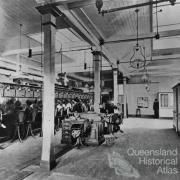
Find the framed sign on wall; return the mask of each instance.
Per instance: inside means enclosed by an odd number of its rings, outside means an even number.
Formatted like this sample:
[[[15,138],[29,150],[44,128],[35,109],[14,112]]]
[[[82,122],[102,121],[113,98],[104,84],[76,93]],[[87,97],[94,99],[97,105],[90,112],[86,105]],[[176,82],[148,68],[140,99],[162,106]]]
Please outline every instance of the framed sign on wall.
[[[138,97],[137,100],[137,107],[140,108],[148,108],[149,106],[148,97]]]
[[[26,93],[25,89],[20,89],[22,90],[16,89],[16,97],[20,98],[25,97],[25,93]]]
[[[15,89],[4,89],[4,96],[7,97],[15,97],[16,95]]]
[[[33,93],[34,95],[34,91],[32,90],[28,90],[27,88],[25,95],[26,98],[33,98],[34,97]]]

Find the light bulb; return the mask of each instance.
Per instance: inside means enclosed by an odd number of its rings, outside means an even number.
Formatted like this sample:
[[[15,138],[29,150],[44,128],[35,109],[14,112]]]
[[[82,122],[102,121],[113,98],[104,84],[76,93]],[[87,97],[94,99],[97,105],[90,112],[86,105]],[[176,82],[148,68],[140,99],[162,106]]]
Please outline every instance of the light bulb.
[[[103,0],[96,0],[96,9],[97,7],[99,14],[101,11],[102,6],[103,8]]]

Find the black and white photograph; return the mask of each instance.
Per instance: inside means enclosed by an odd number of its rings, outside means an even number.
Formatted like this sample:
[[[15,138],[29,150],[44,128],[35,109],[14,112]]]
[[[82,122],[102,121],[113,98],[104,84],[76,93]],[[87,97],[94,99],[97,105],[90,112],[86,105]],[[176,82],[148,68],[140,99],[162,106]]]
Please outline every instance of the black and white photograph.
[[[0,0],[0,180],[180,180],[180,0]]]

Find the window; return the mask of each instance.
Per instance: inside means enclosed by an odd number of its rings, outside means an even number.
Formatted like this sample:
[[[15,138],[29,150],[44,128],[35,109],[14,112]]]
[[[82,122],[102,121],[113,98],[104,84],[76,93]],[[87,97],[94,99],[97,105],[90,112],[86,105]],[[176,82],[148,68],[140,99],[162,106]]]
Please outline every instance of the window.
[[[162,107],[168,107],[168,94],[161,94],[160,98],[161,106]]]
[[[163,107],[169,107],[167,108],[172,107],[173,107],[173,93],[161,93],[160,96],[160,106]]]

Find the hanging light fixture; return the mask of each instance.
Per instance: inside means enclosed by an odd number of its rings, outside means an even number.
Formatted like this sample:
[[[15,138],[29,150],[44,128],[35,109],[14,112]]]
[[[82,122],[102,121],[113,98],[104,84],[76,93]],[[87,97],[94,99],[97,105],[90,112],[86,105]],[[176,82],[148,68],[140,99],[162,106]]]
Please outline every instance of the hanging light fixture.
[[[62,74],[62,43],[61,45],[60,51],[61,57],[61,76]]]
[[[61,53],[63,53],[62,49],[62,45],[61,43],[61,47],[59,52],[61,56],[61,62],[60,60],[61,64],[61,71],[62,72],[58,73],[58,78],[60,79],[58,79],[61,84],[64,84],[64,86],[68,86],[69,80],[67,76],[67,73],[65,72],[63,72],[62,66],[63,68],[62,64],[63,66],[62,60],[63,62],[63,54]]]
[[[141,79],[142,79],[143,82],[147,82],[148,81],[148,77],[147,74],[144,74]]]
[[[157,4],[157,0],[156,1],[156,13],[155,11],[156,15],[156,22],[157,32],[155,36],[156,39],[159,39],[160,37],[158,27],[158,11]]]
[[[21,58],[20,60],[21,56],[20,58],[20,52],[17,56],[17,67],[15,76],[18,78],[22,75],[23,75],[22,71]],[[20,22],[19,27],[19,48],[21,51],[22,43],[22,26],[23,26]]]
[[[20,42],[19,46],[21,50],[21,44],[22,32],[22,26],[24,25],[20,24],[19,23],[20,28],[19,31],[20,29],[19,34],[20,41],[19,44]]]
[[[145,83],[149,82],[149,78],[148,73],[146,69],[144,69],[144,72],[142,77],[141,80]]]
[[[88,69],[87,68],[87,63],[84,63],[84,70]]]
[[[145,83],[145,88],[148,93],[150,90],[149,83],[147,83],[146,85]]]
[[[84,51],[84,70],[88,69],[87,68],[86,57],[86,51]]]
[[[151,91],[150,90],[150,82],[151,82],[149,77],[148,70],[144,68],[144,73],[141,79],[143,82],[144,83],[146,84],[144,85],[147,92]]]
[[[29,40],[29,49],[28,54],[28,58],[31,58],[32,56],[32,49],[30,47],[30,37]]]
[[[138,34],[139,36],[138,32],[139,34],[138,29],[139,31],[138,26],[139,28],[138,23],[138,17],[139,9],[137,9],[135,10],[137,17],[137,42],[135,47],[134,45],[133,51],[134,51],[133,55],[130,60],[130,66],[136,69],[141,69],[139,68],[145,67],[146,63],[145,54],[144,56],[142,48],[139,44],[139,39]]]
[[[43,19],[41,14],[40,18],[40,22],[41,36],[41,76],[43,76]]]
[[[101,10],[103,6],[103,0],[96,0],[96,7],[98,10],[99,15],[101,12]]]
[[[177,0],[169,0],[172,6],[174,6],[176,1]]]

